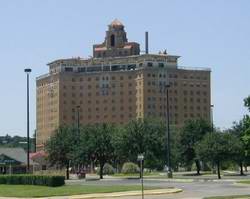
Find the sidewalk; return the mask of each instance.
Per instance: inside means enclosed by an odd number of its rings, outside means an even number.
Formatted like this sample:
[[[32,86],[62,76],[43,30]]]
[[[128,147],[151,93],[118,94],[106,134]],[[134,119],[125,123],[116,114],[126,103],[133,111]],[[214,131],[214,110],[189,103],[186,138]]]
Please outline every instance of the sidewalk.
[[[123,192],[105,193],[87,194],[80,195],[64,196],[45,197],[39,197],[39,199],[95,199],[119,197],[130,196],[139,196],[142,194],[141,191],[125,191],[127,192]],[[146,190],[144,191],[144,195],[155,195],[172,194],[182,192],[182,189],[170,188],[168,189],[162,189]],[[20,199],[20,198],[14,197],[0,197],[0,199]],[[31,198],[22,198],[23,199],[33,199]]]
[[[142,194],[141,191],[128,191],[126,192],[105,193],[91,194],[79,195],[71,196],[68,198],[73,199],[83,199],[100,198],[108,198],[115,197],[132,196],[139,196]],[[170,194],[182,192],[182,191],[183,190],[174,188],[170,188],[168,189],[162,189],[148,190],[144,190],[144,195],[155,195]]]

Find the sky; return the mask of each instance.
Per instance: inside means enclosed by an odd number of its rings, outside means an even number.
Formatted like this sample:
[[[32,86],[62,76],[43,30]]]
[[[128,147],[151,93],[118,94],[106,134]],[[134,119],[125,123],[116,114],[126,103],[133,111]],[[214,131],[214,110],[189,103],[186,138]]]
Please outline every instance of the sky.
[[[0,136],[5,134],[26,136],[26,76],[23,69],[27,67],[33,68],[30,77],[30,121],[31,135],[34,131],[36,118],[35,100],[36,96],[36,77],[49,72],[46,64],[54,60],[62,58],[81,57],[86,58],[92,54],[92,44],[103,42],[107,25],[116,18],[124,23],[129,41],[140,42],[142,50],[144,46],[144,32],[149,30],[149,53],[156,53],[165,49],[169,54],[180,55],[179,65],[191,67],[210,67],[212,71],[211,75],[212,93],[212,104],[214,104],[214,124],[218,127],[223,129],[231,127],[234,121],[239,121],[247,112],[242,100],[250,94],[250,0],[244,0],[150,0],[60,0],[0,0],[0,65],[1,71],[0,76]]]

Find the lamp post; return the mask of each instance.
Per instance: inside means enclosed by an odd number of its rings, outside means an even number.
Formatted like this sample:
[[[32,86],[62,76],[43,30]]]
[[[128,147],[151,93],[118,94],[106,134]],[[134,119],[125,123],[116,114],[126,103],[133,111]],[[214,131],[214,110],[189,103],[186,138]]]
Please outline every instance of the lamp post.
[[[167,158],[168,170],[167,172],[168,178],[172,178],[173,177],[171,167],[171,160],[170,156],[171,152],[170,141],[170,123],[169,108],[169,89],[170,85],[168,84],[166,84],[165,87],[166,91],[167,105],[167,130],[166,134],[167,138]]]
[[[214,106],[212,103],[210,106],[210,117],[212,130],[212,132],[214,127],[213,122],[213,110]]]
[[[143,176],[143,165],[144,155],[143,154],[139,154],[137,158],[138,161],[140,161],[140,169],[141,183],[142,197],[142,199],[144,199],[144,191]]]
[[[80,107],[78,104],[77,109],[77,130],[78,136],[80,136]],[[79,139],[79,137],[77,138]]]
[[[26,68],[25,70],[24,68],[24,71],[27,75],[27,173],[29,173],[30,169],[30,165],[29,156],[30,146],[29,141],[30,143],[29,136],[29,74],[30,74],[32,70],[30,68]]]

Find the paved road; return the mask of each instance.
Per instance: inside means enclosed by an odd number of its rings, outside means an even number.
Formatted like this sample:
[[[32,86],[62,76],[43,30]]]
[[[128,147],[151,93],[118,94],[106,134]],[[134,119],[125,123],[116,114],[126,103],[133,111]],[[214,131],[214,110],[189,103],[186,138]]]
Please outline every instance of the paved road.
[[[240,185],[235,185],[235,180],[229,181],[231,180],[225,181],[226,180],[218,181],[207,181],[185,182],[175,182],[173,181],[169,182],[168,180],[146,179],[145,182],[145,186],[153,186],[165,188],[170,187],[174,187],[183,189],[183,192],[181,193],[172,194],[159,196],[145,196],[145,199],[174,199],[172,198],[181,199],[200,199],[207,196],[239,195],[250,194],[250,186]],[[83,184],[90,184],[115,185],[113,184],[128,185],[139,184],[140,182],[139,180],[117,179],[108,179],[106,180],[98,181],[94,181],[80,182]],[[120,197],[120,199],[139,199],[142,197]],[[70,183],[79,183],[79,181],[73,182]]]

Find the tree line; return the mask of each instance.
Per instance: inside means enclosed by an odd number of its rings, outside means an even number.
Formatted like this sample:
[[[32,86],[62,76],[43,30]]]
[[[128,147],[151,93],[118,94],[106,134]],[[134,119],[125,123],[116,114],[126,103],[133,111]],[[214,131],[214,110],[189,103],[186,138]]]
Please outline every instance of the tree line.
[[[103,168],[105,163],[109,163],[118,169],[126,162],[132,162],[136,163],[138,154],[143,154],[145,158],[144,163],[145,168],[152,170],[163,170],[167,162],[167,149],[166,122],[158,118],[145,118],[131,121],[126,125],[118,125],[104,124],[90,125],[80,126],[79,130],[76,126],[63,126],[58,128],[55,133],[49,140],[46,145],[46,149],[50,163],[62,167],[66,167],[68,171],[70,166],[75,165],[89,165],[91,164],[98,165],[100,169],[99,173],[101,180],[103,177]],[[220,169],[225,164],[239,165],[241,174],[243,175],[243,167],[248,165],[250,161],[250,118],[247,114],[242,120],[233,124],[232,128],[224,131],[214,128],[212,124],[202,119],[192,120],[188,121],[181,129],[171,129],[170,143],[171,151],[171,168],[177,171],[181,168],[184,168],[190,171],[195,164],[197,175],[199,175],[201,170],[208,169],[217,168],[218,178],[221,178]],[[246,107],[250,110],[250,96],[244,100]],[[68,178],[70,172],[66,173]]]

